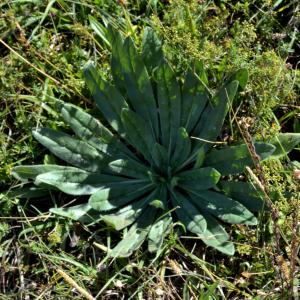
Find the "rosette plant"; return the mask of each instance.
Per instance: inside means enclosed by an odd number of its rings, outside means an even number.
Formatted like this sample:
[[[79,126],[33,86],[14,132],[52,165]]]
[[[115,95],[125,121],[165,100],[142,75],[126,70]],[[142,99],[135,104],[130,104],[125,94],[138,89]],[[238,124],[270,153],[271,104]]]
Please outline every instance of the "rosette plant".
[[[47,128],[41,128],[33,132],[34,137],[67,165],[44,165],[18,166],[13,169],[13,175],[24,182],[33,182],[37,189],[56,190],[75,196],[90,195],[87,203],[65,208],[51,208],[54,213],[88,223],[102,220],[117,230],[128,228],[123,238],[110,252],[112,256],[127,256],[140,247],[143,242],[147,239],[149,252],[157,251],[174,222],[181,222],[186,230],[196,235],[207,245],[229,255],[234,254],[234,246],[224,228],[223,223],[253,225],[258,224],[254,214],[262,208],[263,202],[249,183],[227,181],[228,175],[243,172],[245,167],[254,165],[245,143],[232,146],[215,143],[220,133],[226,116],[239,87],[244,89],[247,79],[247,71],[242,69],[233,74],[213,95],[209,89],[206,75],[202,67],[187,71],[183,78],[178,79],[163,54],[161,42],[150,28],[146,28],[143,37],[141,54],[130,37],[124,38],[116,31],[109,27],[107,31],[112,48],[111,65],[112,80],[105,80],[92,63],[88,63],[84,71],[86,82],[103,117],[102,123],[97,119],[75,105],[61,102],[57,105],[64,120],[74,132],[74,136]],[[263,159],[272,154],[276,148],[271,144],[256,141],[254,145],[258,155]]]

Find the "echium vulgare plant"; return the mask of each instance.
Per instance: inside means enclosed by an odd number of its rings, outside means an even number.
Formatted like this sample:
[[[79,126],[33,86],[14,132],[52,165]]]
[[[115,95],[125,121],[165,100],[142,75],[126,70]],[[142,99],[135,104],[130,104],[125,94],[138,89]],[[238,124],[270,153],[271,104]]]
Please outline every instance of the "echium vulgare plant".
[[[242,173],[246,165],[253,165],[251,157],[245,144],[231,146],[215,147],[216,140],[219,135],[230,106],[239,87],[243,88],[247,80],[247,71],[243,69],[237,71],[212,95],[207,86],[208,82],[203,68],[199,64],[197,75],[193,70],[187,71],[182,82],[175,76],[174,72],[164,57],[161,42],[150,28],[146,28],[142,42],[142,53],[138,52],[132,39],[128,37],[124,39],[115,29],[108,28],[108,34],[112,48],[111,66],[112,82],[104,80],[92,63],[88,63],[84,71],[86,82],[105,120],[105,125],[98,120],[75,105],[59,102],[58,107],[63,118],[74,132],[74,136],[47,128],[42,128],[33,132],[34,137],[55,155],[70,165],[44,165],[18,166],[13,169],[13,176],[27,183],[33,182],[39,189],[58,190],[71,195],[90,195],[88,203],[66,208],[52,208],[51,212],[89,223],[101,219],[118,230],[130,227],[120,242],[110,252],[112,256],[128,256],[147,239],[149,251],[154,252],[160,248],[174,221],[180,221],[188,231],[197,235],[205,244],[231,256],[234,252],[234,246],[224,228],[223,223],[255,225],[257,220],[254,214],[262,208],[263,202],[249,183],[224,180],[231,177],[226,175]],[[254,145],[258,155],[264,159],[273,153],[276,147],[271,144],[256,141]]]

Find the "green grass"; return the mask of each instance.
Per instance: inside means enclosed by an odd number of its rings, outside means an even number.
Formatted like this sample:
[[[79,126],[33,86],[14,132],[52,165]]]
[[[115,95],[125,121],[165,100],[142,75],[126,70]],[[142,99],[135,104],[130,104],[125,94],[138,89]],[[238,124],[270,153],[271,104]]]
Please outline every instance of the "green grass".
[[[55,216],[48,212],[49,207],[66,205],[76,199],[59,194],[28,200],[21,199],[9,192],[19,185],[9,173],[15,165],[51,162],[57,160],[33,139],[31,129],[42,126],[68,130],[55,110],[54,103],[56,99],[73,103],[90,111],[95,108],[82,76],[82,67],[89,60],[95,60],[104,74],[108,74],[110,49],[101,38],[95,34],[89,23],[89,14],[101,23],[110,22],[120,29],[124,35],[131,35],[140,45],[139,34],[145,26],[152,26],[164,41],[164,51],[179,74],[195,60],[202,59],[208,71],[211,84],[216,86],[236,67],[247,67],[250,74],[249,83],[235,104],[224,128],[224,138],[237,140],[240,134],[234,120],[243,116],[248,118],[252,136],[270,137],[280,130],[299,132],[299,105],[300,75],[296,61],[296,54],[299,49],[299,33],[295,30],[299,21],[296,1],[238,1],[234,4],[230,1],[128,1],[128,6],[122,6],[119,1],[97,0],[71,1],[67,0],[39,1],[4,0],[0,4],[0,195],[0,299],[85,299],[66,275],[72,278],[82,289],[97,299],[240,299],[288,299],[289,288],[281,282],[280,273],[284,284],[289,280],[289,263],[295,261],[296,267],[295,278],[299,275],[299,259],[295,258],[293,242],[299,243],[299,236],[294,236],[295,222],[299,220],[299,183],[292,176],[293,168],[291,163],[299,152],[299,148],[282,161],[265,164],[263,168],[271,189],[272,199],[280,212],[282,258],[272,259],[276,255],[270,215],[263,215],[257,229],[239,225],[228,228],[237,248],[235,256],[228,257],[205,247],[201,241],[189,236],[177,238],[175,228],[182,226],[177,223],[158,254],[150,255],[144,247],[129,258],[112,259],[107,256],[107,250],[116,244],[121,236],[102,223],[86,227],[79,223]],[[299,286],[297,279],[293,285]]]

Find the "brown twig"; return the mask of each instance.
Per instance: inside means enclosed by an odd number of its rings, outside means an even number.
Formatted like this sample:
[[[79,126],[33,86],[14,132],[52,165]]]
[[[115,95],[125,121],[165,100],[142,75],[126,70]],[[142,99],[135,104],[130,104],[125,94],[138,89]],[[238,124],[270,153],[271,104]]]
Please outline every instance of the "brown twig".
[[[286,262],[283,257],[280,244],[281,237],[279,223],[278,225],[279,214],[277,209],[274,205],[269,195],[270,192],[267,180],[266,179],[260,162],[260,158],[255,149],[252,138],[248,130],[248,126],[243,117],[241,121],[236,123],[239,129],[246,144],[250,154],[255,166],[257,172],[258,178],[256,178],[256,183],[263,193],[266,205],[271,210],[271,216],[273,224],[273,230],[275,238],[275,242],[276,252],[273,260],[277,265],[279,269],[279,273],[282,289],[282,293],[284,289],[284,279],[288,286],[290,280],[289,276],[289,272],[286,272],[287,266]],[[251,172],[251,168],[247,168],[250,172]]]
[[[95,298],[89,293],[84,289],[77,284],[71,277],[62,270],[60,269],[55,270],[63,277],[65,281],[73,287],[83,296],[88,300],[95,300]]]

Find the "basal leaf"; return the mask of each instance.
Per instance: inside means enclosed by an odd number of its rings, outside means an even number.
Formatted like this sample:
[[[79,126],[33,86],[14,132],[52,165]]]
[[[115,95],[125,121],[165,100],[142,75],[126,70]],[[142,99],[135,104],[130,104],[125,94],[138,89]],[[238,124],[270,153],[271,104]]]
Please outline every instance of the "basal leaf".
[[[152,225],[149,233],[148,240],[148,248],[149,252],[157,252],[161,247],[164,239],[167,234],[169,233],[170,227],[172,223],[172,219],[170,214],[167,214],[162,217],[156,220]]]
[[[70,103],[58,102],[57,106],[59,110],[66,123],[69,124],[77,136],[83,139],[88,140],[95,137],[99,138],[102,142],[109,143],[113,138],[113,133],[110,131],[98,120],[78,107]]]
[[[267,208],[263,200],[263,195],[253,187],[250,183],[242,182],[225,181],[221,181],[220,180],[219,185],[224,193],[228,196],[235,199],[241,203],[251,211],[256,212],[262,211],[263,209],[267,209]]]
[[[237,80],[239,83],[239,87],[240,85],[241,90],[244,90],[246,86],[248,79],[248,70],[246,68],[242,68],[232,73],[226,81],[226,83],[233,82],[231,81]]]
[[[5,194],[7,197],[12,198],[19,198],[30,199],[47,197],[48,199],[49,195],[49,191],[48,189],[32,186],[28,186],[30,187],[24,186],[26,187],[22,187],[11,189],[6,193]]]
[[[129,158],[136,159],[136,157],[129,151],[127,147],[116,138],[111,131],[110,131],[98,120],[82,110],[76,106],[68,103],[59,102],[58,105],[62,116],[67,124],[69,124],[77,136],[83,139],[95,148],[103,152],[109,156],[119,158]]]
[[[254,163],[247,147],[247,145],[243,144],[242,145],[226,147],[220,150],[213,149],[206,157],[204,165],[210,166],[216,169],[223,175],[235,174],[240,173],[244,171],[246,166],[252,166]],[[274,152],[275,148],[273,145],[260,142],[254,144],[256,154],[258,154],[262,160],[270,156]]]
[[[211,191],[202,191],[200,192],[190,189],[189,195],[195,205],[199,208],[206,211],[215,216],[221,220],[228,223],[235,224],[257,225],[257,220],[255,217],[248,209],[238,202],[220,193],[215,192]]]
[[[55,131],[51,129],[47,128],[43,128],[33,132],[34,137],[43,145],[50,150],[50,151],[61,159],[79,168],[90,171],[99,171],[107,161],[107,157],[103,154],[98,151],[93,147],[85,142],[81,141],[61,132]]]
[[[94,31],[101,39],[105,44],[107,46],[110,48],[111,46],[111,44],[108,37],[107,28],[106,28],[93,17],[94,16],[89,15],[89,20],[91,27]]]
[[[110,252],[110,256],[115,257],[125,257],[129,256],[136,250],[140,247],[146,238],[151,228],[152,223],[156,215],[156,209],[149,206],[144,212],[138,219],[136,223],[133,224],[127,233],[114,249]]]
[[[178,180],[178,184],[181,188],[186,189],[188,190],[192,188],[194,190],[200,191],[209,189],[215,186],[220,178],[220,173],[216,170],[214,168],[206,167],[208,168],[203,168],[193,169],[179,173],[177,176]]]
[[[121,186],[128,183],[133,181],[127,180],[127,182],[125,178],[116,176],[105,175],[98,173],[92,173],[86,172],[82,170],[60,170],[56,171],[53,171],[41,174],[36,177],[35,184],[40,185],[44,184],[48,186],[54,187],[68,194],[73,195],[90,195],[96,192],[100,189],[110,186],[116,185],[117,186]]]
[[[109,83],[102,79],[97,70],[92,63],[88,63],[84,69],[84,73],[86,82],[96,103],[103,115],[112,127],[114,129],[121,135],[123,134],[123,127],[121,119],[121,113],[122,109],[128,107],[126,102],[120,92],[113,86]]]
[[[153,29],[149,27],[145,27],[144,29],[144,33],[142,41],[142,57],[150,75],[151,75],[152,71],[162,63],[163,63],[164,57],[162,49],[162,44],[160,40],[158,38]]]
[[[239,82],[237,81],[232,81],[222,87],[212,99],[208,103],[201,116],[201,118],[193,132],[194,136],[200,140],[195,139],[195,145],[194,147],[196,151],[204,145],[207,150],[211,147],[219,134],[223,125],[224,121],[237,90]]]
[[[117,62],[112,65],[113,72],[114,76],[117,72],[117,77],[123,79],[122,84],[122,88],[124,88],[128,96],[128,101],[135,112],[146,121],[147,125],[151,130],[150,132],[155,139],[158,135],[158,121],[156,103],[147,70],[130,37],[127,37],[120,48],[119,42],[115,45],[113,42],[113,50],[112,59]],[[120,82],[115,80],[117,86]]]
[[[23,165],[14,167],[11,174],[17,179],[21,181],[27,182],[29,180],[34,180],[38,175],[52,171],[64,170],[67,171],[74,171],[79,170],[78,168],[65,166],[55,165],[50,164],[52,165]]]
[[[273,153],[271,157],[272,158],[277,158],[284,157],[300,143],[300,133],[279,133],[278,135],[273,138],[270,142],[274,145],[276,149]]]
[[[158,189],[155,189],[153,192],[137,201],[135,201],[128,205],[122,208],[115,212],[111,212],[108,214],[103,214],[102,219],[104,221],[108,224],[112,226],[117,230],[120,230],[125,228],[135,222],[145,209],[148,204],[154,199],[158,196]]]
[[[73,220],[83,222],[81,223],[87,224],[92,223],[96,221],[99,221],[101,217],[99,213],[91,208],[88,204],[79,204],[81,205],[70,206],[72,207],[60,208],[51,208],[50,211],[52,213],[60,216],[69,218]]]
[[[178,135],[177,135],[175,148],[173,153],[171,157],[171,160],[170,165],[174,168],[178,167],[179,166],[189,157],[191,150],[191,143],[190,138],[185,128],[180,127],[178,131]]]
[[[107,214],[103,214],[102,219],[104,222],[113,227],[117,230],[121,230],[125,228],[135,222],[138,217],[140,216],[147,204],[148,201],[149,203],[148,197],[146,197],[142,199],[134,202],[120,209],[115,212],[111,212]]]
[[[152,150],[152,156],[154,163],[156,167],[159,171],[161,173],[167,174],[168,173],[169,163],[169,158],[167,150],[165,147],[157,143],[155,143]]]
[[[180,193],[176,191],[177,192],[173,192],[171,196],[174,207],[177,207],[175,211],[179,219],[185,226],[189,231],[194,233],[197,234],[201,234],[205,232],[207,227],[207,225],[206,221],[201,212],[190,200],[190,199],[186,197]]]
[[[111,210],[118,208],[124,207],[132,201],[138,199],[154,189],[153,184],[149,184],[145,185],[144,183],[130,183],[130,181],[126,181],[126,184],[114,186],[113,188],[109,188],[101,189],[96,192],[90,197],[89,202],[90,206],[94,209],[100,212]]]
[[[125,160],[119,159],[121,160],[117,160],[110,162],[106,170],[110,170],[109,171],[119,175],[122,176],[141,179],[145,179],[145,180],[149,179],[148,170],[144,165],[132,160]]]
[[[210,246],[227,255],[233,255],[235,251],[233,243],[229,241],[229,237],[227,233],[223,227],[219,223],[215,218],[208,214],[204,213],[204,216],[206,220],[207,224],[207,228],[205,232],[200,235],[201,239],[206,245]]]
[[[149,128],[142,118],[139,115],[128,109],[124,109],[122,112],[122,121],[124,125],[125,131],[125,137],[131,145],[141,152],[146,159],[151,163],[151,149],[155,143],[155,141],[151,133]]]
[[[167,148],[170,154],[176,144],[176,140],[178,132],[180,126],[181,108],[181,94],[177,80],[173,71],[169,65],[165,62],[166,63],[162,64],[156,69],[155,76],[157,87],[157,97],[159,114],[161,134],[161,142],[163,146]]]
[[[199,120],[202,113],[207,103],[209,96],[206,88],[204,85],[192,71],[188,71],[185,78],[184,84],[182,90],[182,103],[181,126],[185,128],[189,134],[192,131]]]

